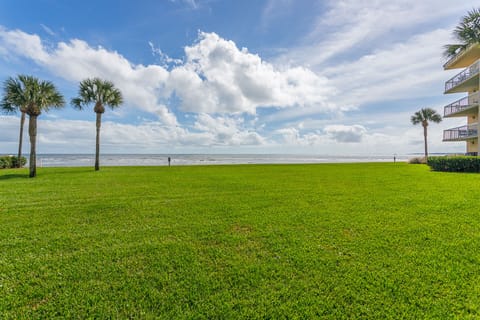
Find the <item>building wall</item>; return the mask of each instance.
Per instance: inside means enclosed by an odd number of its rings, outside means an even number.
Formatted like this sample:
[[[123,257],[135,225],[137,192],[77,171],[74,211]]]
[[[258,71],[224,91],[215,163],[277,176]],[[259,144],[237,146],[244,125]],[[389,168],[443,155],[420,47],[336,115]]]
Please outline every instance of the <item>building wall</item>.
[[[474,152],[478,152],[478,139],[474,139],[476,140],[466,141],[467,148],[466,148],[468,153]]]
[[[468,99],[469,104],[475,104],[479,103],[479,99],[478,90],[473,90],[473,91],[468,93],[469,95],[469,101]]]
[[[468,115],[467,118],[467,124],[477,123],[478,121],[478,115],[476,114],[471,114],[473,115]]]

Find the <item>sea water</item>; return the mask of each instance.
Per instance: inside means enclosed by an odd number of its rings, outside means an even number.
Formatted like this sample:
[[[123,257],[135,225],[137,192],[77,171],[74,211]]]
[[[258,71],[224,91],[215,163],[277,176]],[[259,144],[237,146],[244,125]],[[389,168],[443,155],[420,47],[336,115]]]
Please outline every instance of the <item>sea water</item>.
[[[168,158],[171,157],[171,166],[180,165],[215,165],[238,164],[290,164],[313,163],[343,163],[366,162],[394,162],[394,155],[354,155],[348,156],[326,155],[273,154],[101,154],[99,163],[103,166],[163,166],[168,165]],[[37,166],[42,167],[70,167],[93,166],[94,162],[95,156],[90,154],[39,154],[37,157]],[[404,162],[415,155],[395,155],[395,161]]]

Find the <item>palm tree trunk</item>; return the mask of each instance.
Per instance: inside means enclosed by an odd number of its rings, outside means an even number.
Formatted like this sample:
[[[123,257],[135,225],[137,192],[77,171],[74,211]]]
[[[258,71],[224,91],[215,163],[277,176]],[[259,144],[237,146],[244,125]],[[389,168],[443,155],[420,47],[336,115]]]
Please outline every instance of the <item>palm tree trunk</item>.
[[[30,158],[29,169],[30,167],[29,173],[30,171],[29,177],[32,177],[31,178],[36,176],[36,146],[37,124],[37,116],[35,115],[30,115],[29,118],[29,125],[30,147]]]
[[[19,144],[17,162],[17,166],[19,169],[22,165],[21,159],[22,153],[23,135],[24,126],[26,114],[25,112],[21,112],[20,129],[19,140]]]
[[[424,140],[425,156],[425,160],[429,159],[428,158],[428,154],[427,137],[427,126],[424,125],[423,127],[424,131]]]
[[[99,163],[100,143],[100,137],[101,117],[102,113],[96,113],[96,146],[95,165],[95,171],[97,171],[100,169],[99,167]]]

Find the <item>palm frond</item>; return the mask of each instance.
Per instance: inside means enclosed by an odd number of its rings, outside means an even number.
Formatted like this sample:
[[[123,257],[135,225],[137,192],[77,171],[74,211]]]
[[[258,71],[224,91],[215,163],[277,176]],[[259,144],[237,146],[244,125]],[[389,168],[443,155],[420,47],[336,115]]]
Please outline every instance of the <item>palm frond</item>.
[[[103,106],[107,106],[113,109],[113,108],[117,107],[123,103],[122,93],[116,88],[112,82],[98,78],[89,78],[80,82],[78,96],[71,100],[71,104],[77,109],[82,110],[86,106],[90,104],[102,106],[101,110],[104,111]]]
[[[415,112],[413,116],[411,116],[411,120],[412,124],[417,125],[415,124],[426,123],[428,126],[428,122],[431,122],[438,123],[442,121],[442,119],[441,115],[437,113],[438,112],[433,109],[429,108],[423,108],[419,111]]]
[[[466,48],[466,45],[458,44],[449,44],[444,46],[444,50],[443,54],[446,59],[451,58],[457,55],[458,53]]]
[[[469,44],[476,43],[480,42],[480,9],[473,9],[466,14],[468,15],[465,15],[455,29],[453,33],[456,38],[457,39],[464,44]]]
[[[444,46],[444,50],[443,55],[447,58],[452,58],[461,51],[465,49],[470,45],[476,43],[480,43],[480,9],[475,9],[475,8],[469,11],[462,18],[459,23],[455,28],[453,32],[453,36],[459,42],[456,44],[451,44]]]

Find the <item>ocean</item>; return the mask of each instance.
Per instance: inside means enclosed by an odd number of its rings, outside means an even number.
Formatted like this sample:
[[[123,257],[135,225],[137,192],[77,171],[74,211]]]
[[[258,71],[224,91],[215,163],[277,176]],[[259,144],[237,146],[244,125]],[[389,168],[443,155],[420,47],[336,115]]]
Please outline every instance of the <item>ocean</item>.
[[[215,165],[238,164],[285,164],[318,163],[343,163],[366,162],[394,162],[394,155],[356,155],[348,156],[326,155],[272,154],[100,154],[100,166],[164,166],[168,165],[168,157],[171,157],[171,166],[198,165]],[[42,167],[71,167],[94,166],[94,155],[90,154],[39,154],[37,157],[37,166]],[[396,155],[396,161],[403,162],[416,155]]]

